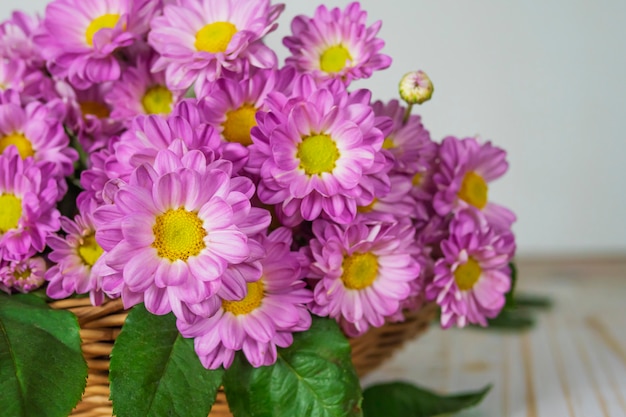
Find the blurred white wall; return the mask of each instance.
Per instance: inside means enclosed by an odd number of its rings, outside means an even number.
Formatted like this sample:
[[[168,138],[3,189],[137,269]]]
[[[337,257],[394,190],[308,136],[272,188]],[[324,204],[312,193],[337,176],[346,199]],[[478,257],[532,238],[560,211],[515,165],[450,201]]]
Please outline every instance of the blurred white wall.
[[[495,184],[490,191],[491,199],[515,209],[519,218],[515,227],[521,255],[545,255],[599,253],[626,253],[626,139],[626,56],[626,3],[622,0],[530,0],[518,1],[482,0],[461,1],[439,0],[362,0],[362,5],[370,14],[370,22],[380,19],[384,21],[380,36],[388,43],[383,51],[394,58],[392,68],[356,85],[372,89],[376,98],[389,99],[396,97],[397,81],[406,71],[424,69],[435,83],[435,96],[419,110],[434,138],[440,139],[447,135],[468,136],[478,134],[508,150],[511,168],[506,177]],[[295,14],[312,14],[318,1],[287,0],[287,9],[280,21],[281,27],[267,39],[283,59],[286,53],[280,39],[289,32],[289,22]],[[44,10],[47,0],[0,0],[0,18],[5,19],[15,7],[31,12]],[[328,6],[345,6],[349,1],[329,1]]]

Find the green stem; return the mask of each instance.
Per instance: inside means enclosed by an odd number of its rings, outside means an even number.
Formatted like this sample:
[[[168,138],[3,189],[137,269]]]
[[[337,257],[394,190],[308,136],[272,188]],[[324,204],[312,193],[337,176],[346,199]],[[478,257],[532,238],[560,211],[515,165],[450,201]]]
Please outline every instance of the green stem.
[[[403,118],[403,120],[402,124],[405,125],[407,123],[411,113],[413,105],[412,103],[409,103]]]

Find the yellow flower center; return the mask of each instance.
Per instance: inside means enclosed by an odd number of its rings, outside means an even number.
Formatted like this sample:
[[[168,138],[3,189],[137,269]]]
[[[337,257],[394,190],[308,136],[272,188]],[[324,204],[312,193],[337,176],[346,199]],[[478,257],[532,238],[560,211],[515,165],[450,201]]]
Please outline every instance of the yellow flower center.
[[[96,33],[102,29],[107,28],[114,28],[117,24],[119,20],[120,16],[119,14],[105,14],[93,20],[92,21],[87,28],[85,35],[86,42],[89,46],[93,46],[93,39]]]
[[[24,270],[20,271],[21,270],[16,270],[13,274],[14,278],[18,281],[27,279],[31,276],[32,272],[33,271],[29,268],[25,268]]]
[[[457,285],[460,290],[463,291],[471,290],[482,274],[482,270],[479,264],[474,259],[470,257],[466,263],[458,266],[454,273],[454,278]]]
[[[222,300],[222,309],[235,315],[248,314],[258,308],[262,303],[264,296],[264,286],[262,280],[258,280],[258,281],[247,284],[247,293],[246,297],[239,301],[234,301]]]
[[[345,68],[347,61],[351,61],[352,57],[347,49],[341,45],[337,45],[331,47],[327,49],[321,54],[320,59],[320,67],[322,71],[329,73],[335,73],[339,72]]]
[[[357,212],[362,213],[368,213],[372,211],[374,207],[374,206],[378,201],[377,197],[376,199],[375,197],[374,199],[369,205],[365,206],[358,206],[357,208]]]
[[[419,172],[415,174],[412,179],[412,184],[414,187],[418,187],[421,185],[423,178],[423,177],[422,173],[419,173]]]
[[[35,152],[30,141],[21,133],[14,132],[8,135],[4,136],[0,138],[0,154],[2,154],[9,146],[14,145],[16,148],[22,159],[26,159],[28,157],[34,156]]]
[[[2,194],[0,197],[0,234],[3,234],[10,230],[17,228],[22,214],[22,203],[21,199],[12,194]]]
[[[100,119],[108,118],[110,115],[110,111],[108,107],[104,104],[99,102],[93,101],[85,101],[79,103],[82,114],[84,119],[88,115],[94,116]]]
[[[318,175],[325,172],[329,173],[335,168],[335,164],[340,155],[339,151],[335,143],[330,136],[322,134],[320,135],[315,135],[304,138],[302,142],[298,145],[298,150],[296,156],[300,161],[299,167],[304,170],[307,175]]]
[[[194,45],[198,51],[213,53],[225,52],[232,38],[237,32],[236,26],[229,22],[220,21],[208,24],[207,24],[196,33],[196,40]]]
[[[142,99],[142,105],[146,114],[168,114],[171,112],[172,108],[173,97],[171,91],[164,86],[160,85],[155,85],[147,89]]]
[[[488,186],[484,179],[479,175],[472,171],[467,173],[464,178],[459,192],[458,197],[476,208],[481,209],[486,206],[488,199]]]
[[[205,246],[204,239],[207,233],[204,229],[202,220],[198,217],[197,213],[188,211],[181,207],[175,210],[171,209],[158,216],[153,227],[153,232],[155,239],[152,245],[157,251],[159,257],[168,259],[173,262],[180,259],[186,262],[189,257],[198,255]]]
[[[383,149],[387,149],[387,150],[395,148],[395,145],[392,139],[390,138],[385,138],[385,139],[382,146]]]
[[[344,257],[342,265],[343,273],[341,278],[346,288],[359,290],[369,287],[374,281],[378,275],[378,257],[370,252],[365,253],[356,253],[351,256]]]
[[[103,250],[96,241],[95,235],[93,233],[83,238],[82,243],[78,248],[79,255],[83,261],[86,265],[93,266],[103,253]]]
[[[255,116],[257,111],[255,107],[249,104],[244,104],[238,109],[227,112],[226,116],[226,120],[223,124],[223,130],[222,134],[227,141],[235,143],[239,143],[245,146],[252,145],[250,130],[257,125]]]

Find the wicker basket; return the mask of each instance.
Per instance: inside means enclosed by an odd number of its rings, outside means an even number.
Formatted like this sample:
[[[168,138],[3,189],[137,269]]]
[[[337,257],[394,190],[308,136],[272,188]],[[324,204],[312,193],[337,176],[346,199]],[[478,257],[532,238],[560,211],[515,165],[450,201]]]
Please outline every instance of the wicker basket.
[[[120,299],[112,300],[98,307],[93,307],[88,298],[83,299],[72,299],[57,301],[50,304],[52,308],[69,310],[77,316],[81,327],[82,348],[89,370],[86,389],[82,399],[70,416],[75,417],[112,417],[112,405],[109,399],[109,386],[108,377],[109,357],[115,340],[121,329],[127,314]],[[425,331],[436,314],[436,304],[428,304],[418,311],[407,313],[405,322],[397,323],[388,323],[380,328],[373,328],[361,337],[350,340],[352,348],[352,360],[360,377],[377,367],[407,341],[416,337]],[[224,393],[220,389],[209,417],[231,417]]]

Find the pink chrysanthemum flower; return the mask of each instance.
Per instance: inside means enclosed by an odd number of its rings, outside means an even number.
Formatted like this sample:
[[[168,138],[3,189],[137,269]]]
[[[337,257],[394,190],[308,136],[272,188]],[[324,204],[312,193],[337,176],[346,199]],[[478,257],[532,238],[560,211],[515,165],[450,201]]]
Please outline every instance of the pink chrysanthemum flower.
[[[55,0],[48,4],[41,30],[35,36],[35,40],[48,64],[48,68],[55,76],[68,79],[72,85],[80,89],[84,89],[95,83],[116,80],[121,76],[121,65],[113,53],[119,48],[128,47],[147,33],[151,15],[156,11],[157,2],[142,0]]]
[[[276,66],[277,59],[273,51],[263,44],[262,38],[277,27],[274,22],[283,10],[284,4],[270,5],[270,0],[178,0],[174,3],[165,6],[162,16],[155,18],[152,22],[152,30],[149,35],[149,43],[161,56],[154,65],[153,71],[166,71],[168,86],[174,89],[185,89],[195,82],[201,86],[204,82],[219,79],[223,70],[239,73],[248,65],[260,68],[271,68]]]
[[[401,302],[411,295],[411,281],[418,279],[420,267],[413,255],[416,249],[413,237],[414,231],[409,221],[393,224],[385,224],[381,223],[369,225],[358,223],[347,226],[341,226],[317,219],[313,224],[313,231],[315,238],[310,241],[311,264],[308,276],[314,280],[314,300],[310,308],[314,314],[335,318],[349,336],[358,336],[366,332],[370,326],[379,327],[383,325],[386,317],[393,315],[398,311]]]
[[[383,143],[383,148],[388,150],[395,158],[393,170],[413,175],[421,171],[424,165],[424,160],[433,160],[436,154],[436,145],[431,140],[430,135],[423,125],[419,115],[411,115],[405,120],[407,108],[400,105],[399,101],[394,99],[386,104],[380,101],[375,102],[372,106],[376,116],[385,116],[391,118],[393,124],[391,131]]]
[[[160,151],[152,165],[145,163],[135,170],[127,183],[119,182],[119,189],[113,197],[114,203],[99,207],[94,213],[96,224],[96,241],[105,251],[105,263],[116,272],[103,278],[103,288],[107,294],[121,294],[126,309],[143,301],[149,312],[161,315],[172,311],[179,317],[184,317],[188,310],[200,315],[210,315],[206,301],[220,290],[224,273],[229,265],[245,263],[250,256],[249,237],[266,229],[270,222],[268,211],[251,207],[250,199],[254,193],[254,186],[249,179],[242,177],[232,178],[230,162],[219,160],[209,164],[201,151],[188,151],[179,139],[168,149]]]
[[[95,201],[86,201],[79,209],[79,214],[75,216],[74,220],[64,217],[60,219],[62,229],[67,234],[63,237],[55,234],[48,237],[47,244],[52,250],[48,257],[55,264],[46,272],[45,279],[49,282],[47,288],[47,296],[56,299],[63,299],[75,294],[84,294],[89,293],[92,305],[100,305],[105,298],[101,288],[101,278],[105,267],[102,256],[103,250],[95,240],[95,227],[93,217],[93,211],[96,207]]]
[[[40,25],[40,19],[36,16],[30,16],[22,12],[17,11],[12,14],[10,19],[0,24],[0,56],[16,60],[22,60],[30,66],[43,66],[43,59],[38,49],[33,42],[33,35]]]
[[[249,171],[260,176],[258,195],[264,204],[276,204],[286,225],[292,226],[303,220],[314,220],[323,213],[334,221],[344,224],[350,223],[355,217],[357,205],[365,206],[371,203],[376,195],[367,194],[362,186],[373,188],[366,180],[386,171],[385,158],[380,152],[384,138],[379,119],[375,118],[369,103],[369,92],[361,90],[348,94],[339,83],[334,83],[333,88],[317,88],[310,78],[303,77],[294,92],[294,98],[290,100],[276,92],[267,103],[269,111],[257,113],[258,126],[252,129],[253,144],[250,148]],[[388,181],[383,174],[383,182]]]
[[[23,61],[15,60],[11,60],[0,57],[0,90],[4,91],[10,89],[20,92],[24,89],[24,78],[26,67]]]
[[[107,162],[105,168],[111,179],[120,178],[126,181],[134,169],[145,163],[153,163],[159,151],[168,148],[175,140],[182,140],[188,149],[202,151],[207,159],[211,160],[215,159],[215,154],[220,146],[220,137],[213,127],[205,122],[194,100],[184,100],[176,106],[173,113],[166,119],[160,116],[153,115],[136,117],[127,131],[122,134],[119,141],[114,144],[114,153]]]
[[[374,71],[388,68],[391,63],[391,57],[378,52],[384,47],[384,42],[376,36],[383,22],[379,21],[368,27],[366,25],[367,13],[361,9],[358,2],[352,2],[342,12],[338,7],[329,11],[324,5],[318,7],[313,18],[298,15],[292,22],[291,27],[293,35],[284,38],[283,42],[293,55],[286,59],[286,65],[291,65],[303,72],[310,73],[318,80],[335,79],[340,79],[347,84],[354,80],[370,77]]]
[[[112,82],[106,82],[92,86],[83,90],[77,90],[64,81],[58,81],[55,88],[65,104],[67,109],[66,124],[77,137],[80,144],[88,154],[104,147],[112,136],[120,133],[123,128],[122,123],[112,117],[112,107],[105,102],[104,97],[112,88]]]
[[[390,191],[387,193],[375,198],[369,205],[357,207],[357,220],[365,222],[377,222],[381,221],[390,222],[395,222],[405,218],[416,218],[416,200],[410,193],[413,186],[411,178],[405,175],[396,174],[389,177],[390,183]]]
[[[55,103],[44,105],[39,102],[32,102],[24,107],[14,101],[20,99],[13,97],[9,103],[0,104],[0,154],[5,152],[9,148],[15,148],[23,159],[32,158],[38,163],[51,162],[55,168],[52,174],[56,176],[68,176],[74,171],[73,164],[78,158],[77,152],[69,146],[69,139],[65,132],[54,107]]]
[[[259,240],[266,249],[266,255],[262,261],[262,278],[247,283],[247,295],[242,300],[228,300],[222,297],[216,297],[214,301],[218,304],[217,312],[212,316],[202,319],[192,325],[178,320],[178,328],[185,337],[194,337],[195,350],[205,368],[214,369],[231,366],[236,351],[242,350],[249,362],[255,367],[271,365],[276,362],[277,354],[276,346],[286,348],[293,343],[292,333],[308,330],[311,323],[310,314],[306,306],[312,299],[311,291],[305,288],[306,284],[300,277],[300,266],[297,253],[290,251],[292,238],[290,229],[279,228],[266,237],[260,235]]]
[[[32,158],[22,159],[14,146],[10,146],[0,156],[0,260],[23,260],[44,249],[47,235],[59,229],[59,213],[55,207],[59,192],[56,179],[52,174],[53,166],[49,163],[36,165]]]
[[[45,282],[44,275],[46,271],[46,262],[42,257],[38,256],[18,261],[13,261],[7,262],[5,266],[0,266],[0,289],[8,293],[15,291],[22,293],[27,293],[37,289]]]
[[[468,323],[487,325],[487,318],[495,318],[505,304],[505,295],[510,288],[510,271],[508,265],[515,251],[514,237],[510,231],[497,231],[479,221],[477,209],[470,208],[459,212],[450,225],[450,236],[441,242],[442,256],[435,265],[433,282],[426,289],[427,298],[434,300],[441,306],[441,325],[445,328],[455,325],[462,328]]]
[[[119,141],[119,137],[114,137],[109,142],[107,146],[89,155],[88,168],[81,172],[80,183],[84,191],[79,194],[77,198],[77,206],[81,206],[85,200],[93,200],[100,204],[104,204],[103,192],[107,183],[113,178],[110,178],[111,173],[111,169],[107,168],[107,160],[114,160],[112,148]]]
[[[251,129],[257,125],[256,114],[258,110],[264,109],[264,103],[269,93],[276,89],[279,75],[277,71],[271,70],[256,70],[254,74],[241,80],[225,77],[218,80],[214,83],[206,83],[200,94],[199,105],[203,112],[206,121],[216,128],[223,141],[221,146],[223,157],[233,161],[242,158],[247,159],[248,153],[247,147],[252,144]]]
[[[138,56],[135,66],[127,67],[119,80],[114,82],[105,98],[111,109],[111,117],[129,124],[132,118],[138,115],[167,115],[171,113],[174,106],[182,97],[184,91],[172,91],[166,87],[165,72],[150,72],[151,62],[155,61],[148,55]]]
[[[484,216],[488,223],[498,228],[509,229],[516,219],[515,214],[505,207],[493,203],[488,200],[488,184],[502,176],[508,169],[505,150],[492,146],[491,141],[481,145],[475,138],[458,139],[454,137],[446,137],[439,148],[439,163],[437,172],[433,176],[437,189],[433,202],[433,207],[441,217],[468,207],[473,207],[479,210]]]

